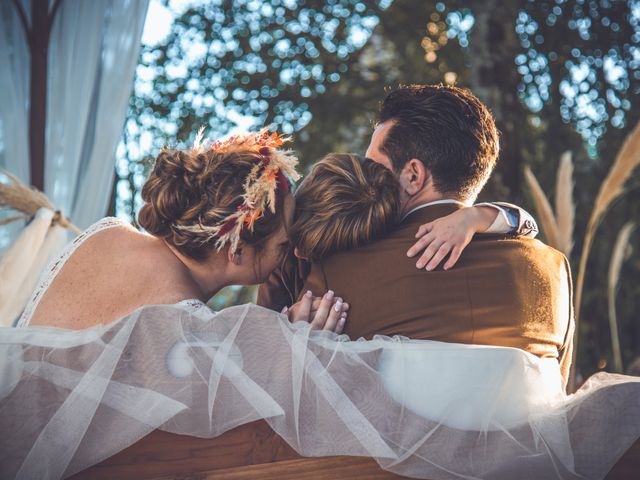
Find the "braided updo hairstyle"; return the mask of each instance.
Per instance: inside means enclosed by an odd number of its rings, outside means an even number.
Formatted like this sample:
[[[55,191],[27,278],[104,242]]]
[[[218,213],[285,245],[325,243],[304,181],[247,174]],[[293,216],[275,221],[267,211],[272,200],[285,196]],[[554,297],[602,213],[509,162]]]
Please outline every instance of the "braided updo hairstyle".
[[[151,174],[142,189],[142,198],[145,203],[139,213],[138,222],[147,232],[166,241],[184,255],[196,260],[205,260],[215,248],[216,238],[205,232],[191,232],[175,227],[195,225],[214,226],[235,212],[243,202],[244,183],[251,170],[263,158],[257,153],[249,150],[223,153],[212,150],[199,153],[187,150],[177,150],[165,149],[157,156]],[[283,220],[284,200],[286,193],[281,189],[276,189],[276,213],[266,209],[262,217],[254,222],[253,231],[243,228],[239,238],[259,251],[270,235],[278,230]]]

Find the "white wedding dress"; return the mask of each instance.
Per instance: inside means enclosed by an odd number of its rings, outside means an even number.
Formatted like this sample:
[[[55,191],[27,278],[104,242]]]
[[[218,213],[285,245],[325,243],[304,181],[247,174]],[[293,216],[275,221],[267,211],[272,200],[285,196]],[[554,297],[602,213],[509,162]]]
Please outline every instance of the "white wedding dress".
[[[601,478],[640,435],[640,380],[630,377],[602,374],[592,377],[574,396],[562,393],[558,364],[512,348],[466,345],[380,336],[370,341],[351,341],[345,336],[311,330],[308,324],[290,324],[283,315],[250,304],[214,312],[198,300],[186,300],[174,305],[147,305],[112,323],[78,331],[42,327],[0,328],[0,467],[0,478],[60,478],[72,475],[120,451],[156,429],[202,437],[212,437],[243,424],[262,418],[300,454],[308,456],[349,455],[374,457],[383,468],[409,477],[433,479],[496,479]],[[107,218],[80,236],[48,271],[19,322],[27,327],[43,293],[75,249],[91,234],[122,222]]]

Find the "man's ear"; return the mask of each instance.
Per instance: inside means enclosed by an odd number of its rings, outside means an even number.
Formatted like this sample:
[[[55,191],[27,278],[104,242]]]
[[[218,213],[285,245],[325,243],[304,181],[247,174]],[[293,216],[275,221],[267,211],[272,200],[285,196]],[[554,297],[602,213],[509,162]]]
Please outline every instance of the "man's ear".
[[[405,165],[400,173],[399,179],[402,189],[409,198],[417,194],[425,188],[431,181],[431,175],[429,170],[419,159],[410,159]]]

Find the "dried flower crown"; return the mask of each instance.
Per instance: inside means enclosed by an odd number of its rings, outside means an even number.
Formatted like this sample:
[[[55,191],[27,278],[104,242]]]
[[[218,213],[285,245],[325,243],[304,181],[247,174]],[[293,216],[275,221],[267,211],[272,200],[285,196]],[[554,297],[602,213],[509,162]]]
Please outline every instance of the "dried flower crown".
[[[275,133],[269,134],[266,128],[254,133],[233,135],[225,140],[212,142],[207,147],[203,127],[199,130],[191,150],[197,155],[211,150],[219,153],[252,152],[259,154],[259,159],[246,178],[244,185],[243,202],[236,211],[215,225],[211,226],[202,225],[176,226],[174,228],[195,233],[205,234],[203,243],[217,237],[215,247],[219,252],[225,245],[230,244],[232,251],[236,250],[243,228],[253,231],[254,223],[263,216],[267,208],[274,214],[276,210],[276,192],[278,188],[285,192],[291,191],[291,181],[296,181],[301,177],[295,169],[298,164],[298,158],[290,151],[278,149],[290,139]]]

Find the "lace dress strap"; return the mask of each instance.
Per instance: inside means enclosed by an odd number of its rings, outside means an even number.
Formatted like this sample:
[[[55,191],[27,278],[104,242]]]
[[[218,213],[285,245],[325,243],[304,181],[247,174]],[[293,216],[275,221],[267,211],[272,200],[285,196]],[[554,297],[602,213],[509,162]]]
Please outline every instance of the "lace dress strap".
[[[15,327],[24,327],[28,326],[34,313],[44,294],[51,284],[66,262],[80,245],[89,238],[100,231],[115,227],[130,226],[130,224],[123,220],[115,217],[105,217],[92,225],[73,240],[63,251],[61,255],[50,263],[41,276],[37,286],[18,321]]]

